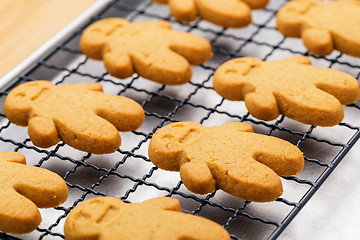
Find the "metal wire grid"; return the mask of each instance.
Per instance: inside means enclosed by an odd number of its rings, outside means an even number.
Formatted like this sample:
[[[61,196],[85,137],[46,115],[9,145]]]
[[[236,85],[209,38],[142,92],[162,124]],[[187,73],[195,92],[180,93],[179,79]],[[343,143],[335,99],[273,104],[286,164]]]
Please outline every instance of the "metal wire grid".
[[[214,57],[203,65],[193,67],[194,76],[191,82],[183,86],[166,86],[151,82],[136,75],[124,80],[118,80],[107,74],[101,62],[88,59],[81,54],[78,47],[79,36],[85,27],[78,29],[60,44],[56,46],[0,91],[0,100],[3,102],[9,90],[14,86],[24,82],[40,79],[48,79],[57,84],[83,82],[101,82],[106,92],[130,97],[142,104],[146,114],[145,124],[138,130],[128,133],[121,133],[124,142],[116,153],[109,155],[95,155],[75,150],[62,143],[48,149],[40,149],[32,145],[25,128],[18,127],[8,121],[1,109],[0,133],[1,151],[19,151],[27,157],[28,164],[49,169],[57,173],[64,178],[69,188],[69,198],[62,206],[52,209],[40,210],[44,220],[34,233],[21,236],[11,236],[1,232],[0,237],[6,239],[16,239],[20,238],[35,239],[55,238],[64,239],[63,230],[64,221],[70,210],[84,200],[98,196],[115,196],[127,202],[139,202],[156,196],[169,196],[179,199],[185,212],[206,217],[217,222],[227,229],[233,239],[276,239],[336,167],[359,138],[359,127],[354,119],[359,112],[359,105],[345,106],[346,117],[342,123],[332,128],[323,128],[300,124],[283,116],[271,122],[264,122],[254,118],[248,113],[243,103],[224,100],[214,92],[211,86],[213,73],[220,64],[229,59],[241,56],[253,56],[268,60],[299,54],[309,56],[314,64],[343,70],[359,78],[360,74],[360,61],[337,52],[325,58],[315,57],[308,53],[299,40],[289,39],[276,32],[275,18],[278,8],[287,1],[272,1],[265,10],[253,11],[253,23],[247,28],[238,30],[221,28],[200,20],[190,24],[180,24],[170,17],[167,7],[154,4],[144,0],[114,0],[90,20],[87,24],[105,17],[125,17],[131,21],[162,19],[171,21],[174,29],[191,32],[208,38],[213,45]],[[193,194],[184,187],[177,173],[170,173],[157,168],[148,160],[147,147],[153,133],[164,125],[181,120],[190,120],[199,122],[205,125],[218,125],[232,121],[242,121],[252,124],[256,132],[283,138],[297,145],[303,152],[306,161],[304,171],[298,176],[283,178],[284,193],[282,197],[271,203],[255,203],[235,198],[219,190],[205,196]]]

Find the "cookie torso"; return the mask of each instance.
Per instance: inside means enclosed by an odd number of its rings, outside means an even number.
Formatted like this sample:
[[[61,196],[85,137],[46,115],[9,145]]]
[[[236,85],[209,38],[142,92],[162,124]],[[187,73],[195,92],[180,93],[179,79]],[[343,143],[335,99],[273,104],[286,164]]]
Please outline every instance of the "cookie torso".
[[[29,126],[28,130],[30,138],[34,144],[40,147],[49,147],[61,140],[73,147],[84,151],[101,154],[115,152],[121,144],[121,139],[118,131],[129,131],[136,130],[144,122],[144,112],[140,105],[134,101],[125,97],[102,93],[101,84],[95,83],[86,83],[73,85],[69,84],[65,84],[61,86],[56,86],[47,81],[35,81],[20,85],[12,90],[6,99],[4,106],[5,114],[10,121],[21,126]]]
[[[331,69],[312,66],[309,59],[305,57],[292,57],[278,61],[274,61],[264,62],[258,59],[252,58],[240,58],[231,60],[225,63],[218,68],[214,75],[214,88],[220,95],[229,100],[244,101],[250,113],[257,118],[265,120],[272,120],[282,114],[298,121],[308,124],[324,126],[330,126],[338,124],[343,119],[343,110],[341,104],[350,104],[356,102],[360,95],[359,85],[356,79],[345,73]]]
[[[354,56],[360,56],[360,3],[354,0],[344,1],[333,1],[323,2],[315,0],[306,0],[298,1],[293,0],[283,6],[279,11],[277,17],[277,27],[284,35],[292,37],[301,37],[309,51],[317,55],[327,55],[331,53],[334,48],[344,53]]]
[[[283,140],[271,137],[253,133],[250,125],[243,123],[231,123],[218,127],[204,127],[197,123],[189,122],[181,122],[168,125],[157,131],[152,138],[149,147],[149,156],[151,161],[160,168],[172,171],[180,171],[181,178],[187,188],[191,191],[202,194],[212,192],[217,187],[233,195],[243,199],[262,202],[276,200],[282,193],[282,187],[278,175],[289,176],[300,172],[304,164],[302,155],[298,148]]]
[[[129,23],[125,19],[117,18],[110,18],[98,21],[89,26],[84,32],[81,38],[80,47],[84,54],[91,58],[103,60],[106,68],[110,74],[116,77],[123,78],[129,77],[135,72],[144,77],[159,83],[174,85],[184,84],[190,81],[192,75],[190,64],[200,64],[204,62],[212,56],[212,52],[210,44],[207,40],[189,33],[179,32],[173,31],[169,22],[161,21]]]

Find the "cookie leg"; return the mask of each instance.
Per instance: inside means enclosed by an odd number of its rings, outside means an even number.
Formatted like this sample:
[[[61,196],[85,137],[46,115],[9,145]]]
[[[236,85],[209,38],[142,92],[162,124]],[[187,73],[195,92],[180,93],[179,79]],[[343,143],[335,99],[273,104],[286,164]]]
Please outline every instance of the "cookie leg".
[[[209,167],[204,163],[199,163],[187,162],[180,167],[180,175],[183,182],[186,187],[191,191],[196,193],[203,194],[214,192],[216,188],[216,184],[211,172],[210,171]]]
[[[303,31],[301,36],[305,46],[310,52],[316,55],[322,56],[331,54],[331,53],[334,49],[333,39],[332,39],[331,35],[328,31],[319,29],[312,28],[308,28]]]
[[[98,154],[114,153],[119,147],[121,143],[121,138],[119,133],[115,126],[101,117],[100,117],[94,113],[90,113],[84,114],[80,114],[65,116],[63,115],[54,120],[61,140],[67,144],[77,149],[88,152]]]
[[[189,62],[185,58],[178,54],[168,48],[161,49],[159,48],[155,54],[152,50],[144,51],[138,51],[132,55],[132,59],[134,66],[134,70],[141,76],[159,83],[171,85],[179,85],[187,83],[191,80],[192,73],[191,68]]]
[[[116,52],[111,51],[104,53],[103,60],[106,69],[110,75],[120,78],[124,79],[125,78],[132,76],[134,72],[132,62],[129,56],[124,54],[120,54]]]
[[[195,0],[184,0],[180,1],[176,0],[169,0],[169,7],[172,15],[176,20],[181,21],[187,22],[195,20],[197,16],[197,12],[195,4]]]
[[[28,127],[28,133],[30,138],[34,145],[45,148],[47,148],[56,144],[60,141],[56,127],[52,119],[40,117],[34,117],[29,120]]]
[[[293,95],[282,93],[277,93],[276,98],[280,112],[286,116],[293,119],[306,124],[311,124],[321,126],[333,126],[339,124],[343,118],[344,114],[342,106],[339,100],[332,95],[321,90],[317,88],[311,88],[309,89],[302,89],[301,93],[297,95]],[[308,96],[313,96],[309,99]]]
[[[272,170],[268,167],[256,161],[250,157],[247,159],[245,158],[243,162],[234,164],[220,165],[213,164],[212,169],[219,188],[232,195],[250,201],[263,202],[274,201],[281,195],[283,191],[281,182],[279,176]]]
[[[271,93],[269,94],[253,92],[251,92],[245,96],[245,103],[248,110],[250,114],[257,118],[268,121],[277,118],[279,115],[279,110],[276,99],[275,98]]]

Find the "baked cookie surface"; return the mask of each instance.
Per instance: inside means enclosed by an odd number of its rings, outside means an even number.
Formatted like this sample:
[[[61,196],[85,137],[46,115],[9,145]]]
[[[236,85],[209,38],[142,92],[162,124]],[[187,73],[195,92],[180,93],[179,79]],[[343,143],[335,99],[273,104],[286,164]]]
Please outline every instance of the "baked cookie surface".
[[[204,218],[181,212],[180,204],[178,200],[166,197],[161,197],[148,200],[141,203],[125,203],[119,199],[114,197],[102,197],[88,200],[75,207],[70,213],[67,218],[64,225],[65,239],[70,240],[93,239],[136,240],[140,239],[145,240],[150,240],[154,239],[163,240],[229,240],[230,236],[226,230],[216,223]]]
[[[200,194],[210,193],[219,188],[237,197],[252,201],[263,202],[276,200],[283,192],[282,186],[279,176],[288,176],[297,174],[303,169],[304,161],[301,151],[295,146],[284,140],[269,136],[254,133],[251,125],[239,122],[228,123],[218,127],[206,127],[194,122],[179,122],[167,125],[156,132],[151,139],[149,146],[149,158],[159,168],[171,171],[180,171],[181,180],[190,191]]]
[[[68,191],[65,181],[61,177],[54,173],[45,169],[26,165],[26,159],[22,154],[15,152],[0,152],[0,231],[8,233],[21,234],[31,232],[37,228],[41,221],[41,216],[38,208],[45,208],[56,207],[63,203],[67,199]]]
[[[269,0],[181,0],[183,1],[175,0],[153,0],[153,2],[164,4],[168,4],[172,15],[175,19],[179,21],[184,22],[194,21],[199,16],[203,19],[215,24],[225,27],[238,28],[248,26],[251,22],[251,9],[257,9],[264,8],[267,4]]]
[[[80,43],[80,47],[83,53],[90,58],[99,60],[103,60],[105,67],[110,74],[119,78],[126,78],[136,73],[143,77],[156,82],[169,85],[179,85],[191,81],[192,73],[190,64],[197,65],[202,63],[209,59],[212,55],[212,50],[209,41],[205,39],[187,32],[179,32],[173,31],[169,22],[161,20],[149,22],[140,21],[136,23],[131,23],[124,19],[120,18],[108,18],[96,22],[86,28],[81,37]]]
[[[77,149],[88,152],[98,154],[102,154],[115,152],[119,147],[121,143],[121,138],[118,131],[130,131],[135,130],[141,126],[145,118],[143,109],[138,103],[126,97],[103,93],[101,83],[91,83],[67,84],[60,86],[56,86],[48,81],[32,81],[15,87],[8,95],[4,104],[4,112],[9,121],[20,126],[28,126],[28,131],[30,138],[34,145],[46,148],[56,144],[61,140],[67,144]]]
[[[358,81],[350,75],[333,69],[312,66],[309,58],[301,56],[295,56],[276,61],[271,61],[265,62],[259,59],[248,57],[233,59],[221,65],[215,72],[213,82],[213,87],[216,92],[226,99],[237,101],[245,101],[246,106],[250,114],[257,118],[268,121],[276,118],[281,114],[298,121],[306,124],[324,126],[332,126],[341,122],[344,116],[342,105],[354,103],[360,98],[360,90]]]
[[[324,2],[319,0],[292,0],[284,5],[277,14],[277,27],[280,32],[289,37],[293,37],[302,38],[304,44],[309,51],[316,55],[322,56],[331,54],[334,49],[346,54],[353,56],[360,57],[360,2],[356,0],[336,1],[328,1]]]

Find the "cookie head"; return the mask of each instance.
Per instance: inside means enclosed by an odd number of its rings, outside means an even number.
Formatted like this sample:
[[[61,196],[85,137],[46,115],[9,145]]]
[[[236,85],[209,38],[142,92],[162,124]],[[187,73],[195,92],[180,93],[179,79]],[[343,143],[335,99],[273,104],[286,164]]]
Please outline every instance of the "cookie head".
[[[66,219],[64,227],[65,239],[69,240],[78,239],[125,239],[134,240],[141,239],[145,240],[158,239],[163,240],[167,239],[172,240],[190,239],[197,240],[213,240],[221,239],[228,240],[230,237],[226,230],[219,225],[209,220],[189,214],[182,214],[179,201],[171,198],[161,197],[148,200],[142,203],[127,204],[116,198],[112,197],[102,197],[88,200],[75,207],[70,213]]]
[[[119,18],[111,18],[106,20],[106,24],[104,24],[102,20],[94,23],[83,33],[80,44],[81,51],[86,51],[87,56],[94,59],[98,60],[102,60],[102,50],[106,44],[109,38],[114,31],[119,30],[129,25],[129,23],[127,20]]]
[[[276,200],[282,193],[282,187],[279,176],[288,176],[296,174],[302,170],[304,163],[303,155],[298,148],[283,140],[254,133],[251,126],[245,123],[230,123],[217,127],[206,127],[194,122],[180,122],[168,125],[158,130],[153,136],[149,145],[149,159],[160,168],[172,171],[179,171],[183,183],[190,191],[200,194],[212,193],[217,188],[243,199],[262,202]]]
[[[173,171],[180,171],[180,165],[178,161],[170,162],[165,162],[157,156],[167,155],[171,155],[173,160],[181,157],[180,155],[186,146],[190,145],[200,137],[201,132],[198,128],[200,124],[188,122],[180,122],[176,123],[170,124],[162,128],[162,131],[157,131],[154,135],[154,137],[159,140],[157,142],[151,141],[149,147],[154,150],[149,152],[150,158],[154,164],[161,168],[164,168]],[[152,153],[161,153],[160,155]]]
[[[292,37],[301,37],[301,29],[302,25],[305,20],[305,14],[313,4],[316,4],[316,1],[292,1],[285,7],[280,9],[278,14],[277,15],[277,26],[278,30],[287,36]]]
[[[41,97],[52,87],[51,83],[47,81],[43,81],[39,82],[31,82],[24,84],[22,84],[16,87],[16,92],[9,93],[11,101],[10,102],[12,111],[8,111],[8,109],[5,105],[4,108],[5,114],[10,121],[18,125],[23,126],[27,126],[28,121],[32,106],[32,102]]]

